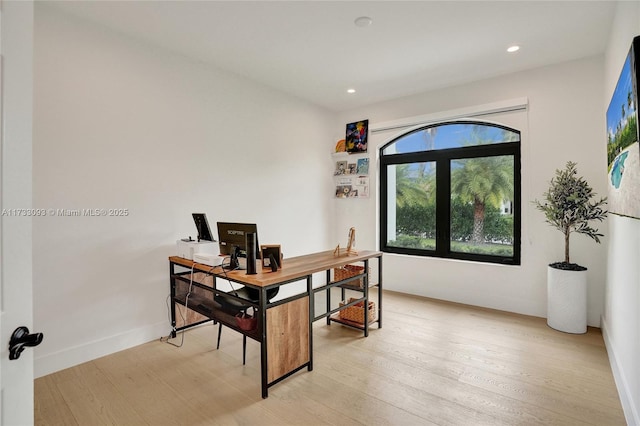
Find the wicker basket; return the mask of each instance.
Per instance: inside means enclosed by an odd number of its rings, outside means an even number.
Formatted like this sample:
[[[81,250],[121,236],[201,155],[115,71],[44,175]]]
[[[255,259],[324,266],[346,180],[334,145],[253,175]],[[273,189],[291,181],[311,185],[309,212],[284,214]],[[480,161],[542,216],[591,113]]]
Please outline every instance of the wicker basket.
[[[339,315],[340,319],[346,320],[361,324],[364,324],[364,302],[361,301],[352,306],[350,306],[339,311]],[[368,318],[369,322],[375,321],[376,313],[376,309],[374,301],[368,301]],[[354,298],[350,298],[347,302],[339,302],[341,307],[358,299]]]
[[[361,266],[349,264],[339,268],[334,268],[334,281],[340,281],[363,273],[365,267]],[[353,281],[350,282],[346,285],[356,286],[363,289],[363,278]]]

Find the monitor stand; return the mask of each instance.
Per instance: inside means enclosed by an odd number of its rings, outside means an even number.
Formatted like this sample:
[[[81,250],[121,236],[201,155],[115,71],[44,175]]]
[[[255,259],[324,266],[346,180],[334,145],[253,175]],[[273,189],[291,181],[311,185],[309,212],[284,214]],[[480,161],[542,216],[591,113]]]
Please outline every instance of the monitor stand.
[[[246,270],[246,258],[241,258],[239,255],[240,250],[238,247],[234,247],[230,256],[230,263],[228,266],[224,266],[223,269],[230,271],[237,270]]]

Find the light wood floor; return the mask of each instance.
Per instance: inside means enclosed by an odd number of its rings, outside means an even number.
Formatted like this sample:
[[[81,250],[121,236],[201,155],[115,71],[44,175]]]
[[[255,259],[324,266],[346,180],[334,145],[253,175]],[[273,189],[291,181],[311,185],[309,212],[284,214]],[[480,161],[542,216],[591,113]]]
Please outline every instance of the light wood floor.
[[[567,425],[625,425],[624,418],[600,330],[590,328],[586,335],[568,335],[548,328],[544,319],[523,316],[385,292],[383,329],[372,329],[368,338],[356,331],[336,324],[327,327],[323,320],[314,323],[314,372],[301,371],[269,389],[269,398],[261,400],[259,344],[249,339],[246,366],[242,366],[242,341],[240,335],[224,328],[220,350],[215,350],[216,327],[208,325],[186,332],[182,348],[155,341],[40,378],[35,381],[35,417],[37,425],[287,425],[531,425],[544,424]]]

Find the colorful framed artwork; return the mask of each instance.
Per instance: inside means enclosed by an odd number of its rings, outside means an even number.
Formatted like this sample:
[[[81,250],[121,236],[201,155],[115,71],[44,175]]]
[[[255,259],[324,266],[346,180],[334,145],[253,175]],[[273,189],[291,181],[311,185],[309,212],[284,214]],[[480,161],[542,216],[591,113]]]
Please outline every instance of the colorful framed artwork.
[[[367,152],[368,134],[368,120],[363,120],[357,122],[346,124],[346,135],[345,139],[346,151],[352,153]]]

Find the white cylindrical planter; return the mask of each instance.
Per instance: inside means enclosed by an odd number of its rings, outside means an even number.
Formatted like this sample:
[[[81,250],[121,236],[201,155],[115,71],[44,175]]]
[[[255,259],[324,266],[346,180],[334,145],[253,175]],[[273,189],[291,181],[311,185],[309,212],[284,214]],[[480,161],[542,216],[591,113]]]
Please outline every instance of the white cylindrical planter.
[[[585,333],[587,329],[587,270],[579,271],[564,270],[553,268],[549,266],[547,279],[548,295],[547,323],[550,327],[563,332],[579,334]]]

